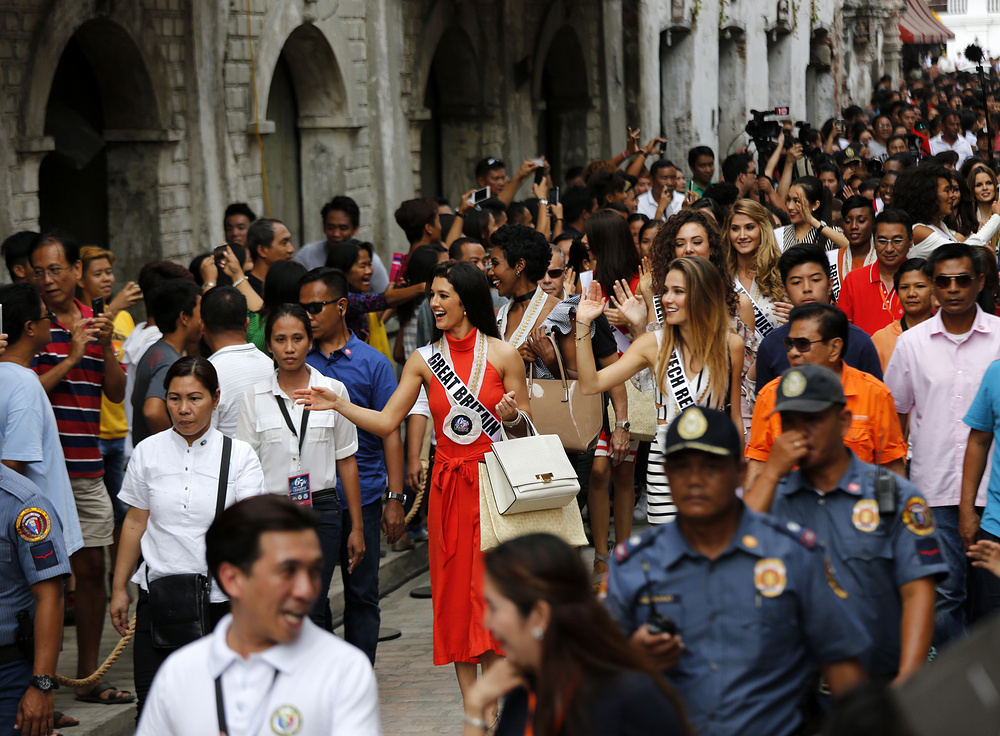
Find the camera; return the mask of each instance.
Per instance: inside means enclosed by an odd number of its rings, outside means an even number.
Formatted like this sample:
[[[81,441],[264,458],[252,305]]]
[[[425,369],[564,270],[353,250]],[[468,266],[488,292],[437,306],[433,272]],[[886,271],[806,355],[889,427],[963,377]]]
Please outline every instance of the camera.
[[[773,119],[768,119],[769,116],[788,116],[788,107],[777,107],[771,110],[763,111],[751,110],[751,119],[744,129],[755,145],[761,161],[766,160],[771,154],[776,146],[774,140],[782,133],[782,127],[780,121]]]

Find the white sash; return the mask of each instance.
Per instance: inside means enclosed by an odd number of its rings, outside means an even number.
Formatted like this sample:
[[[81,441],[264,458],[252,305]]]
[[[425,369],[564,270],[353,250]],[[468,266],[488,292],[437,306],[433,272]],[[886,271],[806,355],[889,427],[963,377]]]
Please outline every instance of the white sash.
[[[667,379],[671,392],[680,412],[696,404],[696,398],[684,370],[682,357],[678,346],[675,347],[667,369]]]
[[[734,279],[736,288],[746,295],[750,300],[752,304],[754,315],[755,329],[762,340],[766,336],[773,330],[775,326],[759,306],[757,302],[742,284],[738,278]]]
[[[537,287],[514,333],[508,342],[517,349],[527,338],[545,303],[547,295],[540,287]],[[502,340],[506,334],[508,314],[513,301],[511,300],[500,308],[498,316],[498,325]]]
[[[471,389],[458,376],[453,368],[447,338],[443,335],[439,343],[421,347],[416,350],[425,361],[448,395],[452,408],[442,423],[442,432],[457,444],[470,444],[476,441],[480,434],[485,434],[493,441],[500,441],[501,423],[478,399],[478,393],[481,388],[486,371],[487,337],[479,331],[476,338],[472,372],[470,376]]]
[[[831,293],[832,299],[833,305],[838,301],[841,284],[841,278],[839,272],[839,264],[838,251],[828,251],[827,256],[830,266]]]

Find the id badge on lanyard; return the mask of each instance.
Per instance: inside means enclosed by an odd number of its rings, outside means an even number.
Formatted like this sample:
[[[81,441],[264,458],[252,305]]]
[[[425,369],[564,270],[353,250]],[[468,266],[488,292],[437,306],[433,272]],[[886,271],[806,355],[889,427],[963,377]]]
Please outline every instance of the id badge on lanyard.
[[[288,476],[288,491],[289,497],[292,501],[308,507],[312,506],[310,475],[308,471],[303,472],[300,467],[299,471]],[[301,455],[309,419],[309,411],[304,409],[300,427],[297,433],[288,411],[280,397],[274,396],[286,423],[293,436],[298,440],[299,458],[301,467]]]

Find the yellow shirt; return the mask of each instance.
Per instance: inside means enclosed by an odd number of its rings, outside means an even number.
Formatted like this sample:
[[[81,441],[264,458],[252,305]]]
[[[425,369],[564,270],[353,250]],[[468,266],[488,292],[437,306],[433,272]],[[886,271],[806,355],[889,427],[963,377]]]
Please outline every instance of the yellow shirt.
[[[108,440],[124,438],[128,430],[123,402],[111,402],[106,395],[102,393],[101,424],[101,439]],[[134,329],[134,321],[130,313],[122,309],[115,318],[112,338],[116,357],[120,362],[122,358],[122,346],[125,340]]]

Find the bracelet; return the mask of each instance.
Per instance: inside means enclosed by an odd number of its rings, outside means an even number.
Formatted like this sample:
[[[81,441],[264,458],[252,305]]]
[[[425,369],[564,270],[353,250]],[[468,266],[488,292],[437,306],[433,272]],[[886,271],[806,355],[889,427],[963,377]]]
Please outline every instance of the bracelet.
[[[638,155],[642,156],[644,158],[648,157],[649,154],[645,151],[644,150],[640,150],[638,153]]]
[[[244,275],[242,278],[232,283],[233,287],[237,287],[245,281],[247,280],[247,276]]]
[[[460,211],[456,211],[454,216],[457,217],[464,219],[464,213]]]
[[[216,286],[216,282],[205,282],[204,284],[203,282],[202,290],[205,291]]]
[[[623,150],[621,154],[621,157],[624,159],[628,159],[629,157],[627,156],[625,151]]]
[[[518,413],[515,419],[509,421],[507,420],[502,420],[502,423],[505,427],[512,428],[516,426],[521,423],[522,418],[525,416],[521,410],[518,410]]]
[[[463,713],[463,721],[468,724],[476,728],[484,730],[488,729],[490,724],[488,724],[485,720],[467,715]]]
[[[591,337],[591,335],[589,331],[586,334],[582,335],[578,335],[575,337],[575,341],[578,342],[582,341],[590,337]]]
[[[563,222],[563,218],[554,218],[554,222]]]

